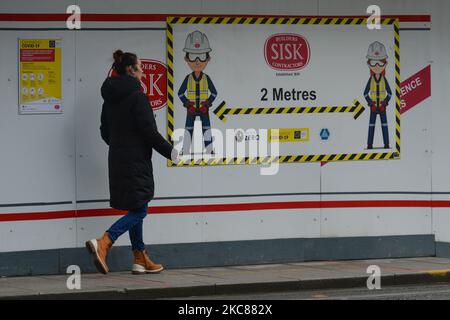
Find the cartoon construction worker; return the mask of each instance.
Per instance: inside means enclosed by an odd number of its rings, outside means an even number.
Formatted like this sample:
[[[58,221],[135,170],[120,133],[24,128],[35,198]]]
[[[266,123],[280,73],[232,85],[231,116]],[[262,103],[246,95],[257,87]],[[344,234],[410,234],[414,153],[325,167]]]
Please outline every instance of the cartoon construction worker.
[[[373,149],[373,144],[376,118],[379,113],[380,116],[383,139],[385,149],[389,149],[389,137],[386,110],[387,107],[392,94],[389,84],[385,76],[385,71],[387,64],[387,58],[388,58],[385,46],[381,43],[376,41],[369,45],[367,56],[367,62],[371,75],[364,91],[364,96],[370,108],[370,117],[368,134],[367,149]]]
[[[210,121],[209,114],[209,109],[217,96],[217,92],[215,87],[209,76],[203,72],[211,58],[210,57],[211,48],[207,36],[203,33],[199,31],[195,31],[187,35],[183,51],[186,53],[185,60],[192,72],[186,76],[178,92],[178,95],[187,111],[185,127],[186,131],[184,136],[182,154],[190,154],[190,142],[193,136],[195,118],[199,116],[201,121],[206,154],[214,154],[212,142]]]

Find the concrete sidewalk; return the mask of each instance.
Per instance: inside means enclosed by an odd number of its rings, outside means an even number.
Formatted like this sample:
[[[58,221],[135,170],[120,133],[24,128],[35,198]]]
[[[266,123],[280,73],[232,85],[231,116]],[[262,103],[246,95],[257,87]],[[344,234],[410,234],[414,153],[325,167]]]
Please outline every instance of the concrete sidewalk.
[[[431,258],[422,258],[312,262],[265,265],[167,270],[159,274],[151,274],[140,276],[133,275],[129,272],[111,273],[105,276],[100,274],[82,274],[81,281],[81,290],[67,290],[66,282],[69,275],[4,278],[0,278],[0,299],[147,299],[209,295],[243,294],[250,293],[284,291],[308,289],[322,289],[360,287],[365,287],[368,275],[366,271],[368,266],[377,264],[381,269],[381,286],[411,284],[415,283],[450,282],[450,259]]]

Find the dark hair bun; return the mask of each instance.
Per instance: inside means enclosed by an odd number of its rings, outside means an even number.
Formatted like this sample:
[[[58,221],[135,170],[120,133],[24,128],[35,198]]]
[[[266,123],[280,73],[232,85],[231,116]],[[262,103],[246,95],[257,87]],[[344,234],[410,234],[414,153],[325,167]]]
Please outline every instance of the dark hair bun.
[[[116,50],[113,54],[114,63],[113,64],[113,68],[118,74],[122,75],[126,73],[127,71],[126,72],[127,67],[131,66],[135,66],[138,62],[138,59],[135,53],[125,52],[125,53],[121,50]]]
[[[116,64],[120,64],[122,61],[123,55],[124,55],[123,51],[119,49],[120,50],[116,50],[113,54],[114,63]]]

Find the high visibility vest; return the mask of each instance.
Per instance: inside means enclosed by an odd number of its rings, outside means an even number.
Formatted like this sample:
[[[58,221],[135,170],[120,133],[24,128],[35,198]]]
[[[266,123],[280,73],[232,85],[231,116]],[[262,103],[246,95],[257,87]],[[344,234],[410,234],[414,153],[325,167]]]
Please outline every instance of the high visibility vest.
[[[199,84],[199,93],[198,97],[197,94],[196,87],[197,83],[191,73],[188,78],[187,87],[187,97],[190,101],[195,103],[197,98],[201,101],[203,101],[207,100],[209,96],[208,89],[208,85],[207,76],[204,74],[201,75],[201,77],[198,82]]]
[[[387,96],[386,85],[386,81],[384,76],[381,76],[379,82],[376,81],[375,76],[372,76],[370,84],[370,89],[369,96],[371,100],[376,102],[383,101],[385,100]]]

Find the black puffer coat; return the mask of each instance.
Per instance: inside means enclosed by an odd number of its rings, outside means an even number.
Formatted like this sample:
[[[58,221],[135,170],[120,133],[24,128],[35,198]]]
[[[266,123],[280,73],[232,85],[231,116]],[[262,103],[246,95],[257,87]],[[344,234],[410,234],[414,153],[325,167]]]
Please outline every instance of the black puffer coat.
[[[128,75],[105,79],[101,91],[104,102],[102,109],[100,130],[102,139],[109,145],[108,163],[109,177],[110,203],[111,207],[122,210],[130,210],[140,208],[154,197],[154,185],[152,164],[151,160],[153,148],[169,160],[173,148],[158,132],[152,109],[145,94],[140,91],[140,81]]]

